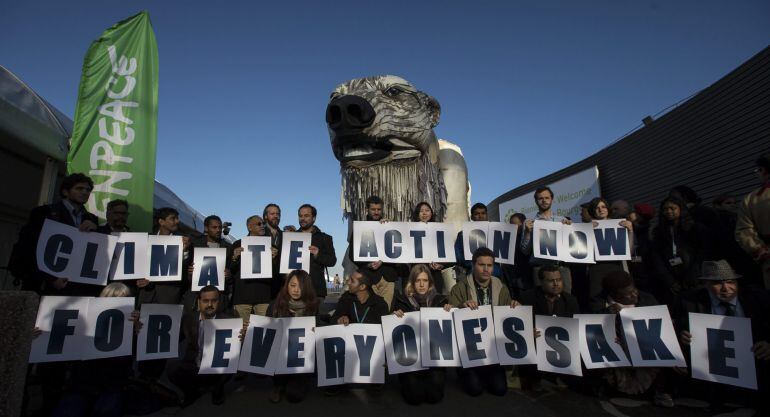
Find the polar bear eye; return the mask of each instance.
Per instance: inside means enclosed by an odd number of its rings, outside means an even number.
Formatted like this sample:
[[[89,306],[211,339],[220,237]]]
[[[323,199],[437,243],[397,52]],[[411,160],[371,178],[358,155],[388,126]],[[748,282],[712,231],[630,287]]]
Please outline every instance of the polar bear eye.
[[[390,97],[394,97],[399,95],[405,91],[397,87],[393,86],[386,89],[384,93],[388,96]]]

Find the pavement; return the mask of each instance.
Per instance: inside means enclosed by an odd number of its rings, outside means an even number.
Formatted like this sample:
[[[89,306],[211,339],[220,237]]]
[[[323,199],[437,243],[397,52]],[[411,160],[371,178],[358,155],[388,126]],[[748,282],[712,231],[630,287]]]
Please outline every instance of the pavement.
[[[542,390],[537,392],[510,389],[504,397],[497,397],[487,394],[476,397],[469,397],[460,389],[456,374],[453,370],[448,370],[444,400],[438,404],[413,406],[407,405],[401,398],[397,377],[390,376],[381,392],[373,392],[364,388],[350,389],[332,397],[327,397],[321,389],[313,388],[306,399],[300,403],[292,404],[285,401],[275,404],[269,402],[268,397],[272,384],[271,377],[251,375],[240,381],[231,380],[226,389],[226,402],[219,406],[212,405],[210,394],[204,395],[188,408],[170,407],[151,415],[159,417],[171,415],[182,417],[225,416],[229,417],[265,415],[286,417],[318,415],[384,417],[415,415],[470,416],[496,416],[536,417],[557,416],[628,417],[659,416],[663,417],[748,416],[754,415],[753,410],[728,407],[719,411],[702,408],[705,404],[685,404],[694,400],[680,399],[674,408],[663,408],[655,406],[649,401],[620,398],[599,398],[580,394],[564,387],[545,382]]]

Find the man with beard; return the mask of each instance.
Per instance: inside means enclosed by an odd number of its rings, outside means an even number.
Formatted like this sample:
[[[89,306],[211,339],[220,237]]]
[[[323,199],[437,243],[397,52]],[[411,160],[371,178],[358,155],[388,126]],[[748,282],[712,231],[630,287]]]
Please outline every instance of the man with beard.
[[[334,266],[337,261],[332,237],[322,232],[315,224],[317,213],[316,208],[309,204],[303,204],[298,210],[298,220],[300,228],[299,232],[310,233],[312,234],[309,250],[311,255],[309,272],[314,289],[322,304],[323,300],[327,296],[326,276],[325,272],[326,268]]]
[[[283,287],[283,274],[280,274],[280,259],[283,233],[279,226],[281,217],[281,209],[276,203],[268,203],[263,210],[263,218],[266,225],[266,235],[271,237],[272,274],[272,280],[271,299],[274,299],[278,292]]]
[[[222,307],[229,306],[229,297],[232,292],[232,283],[230,270],[232,265],[233,249],[232,245],[222,238],[223,224],[221,218],[215,215],[210,215],[204,219],[204,235],[192,240],[192,251],[190,254],[190,261],[187,271],[191,281],[198,278],[192,276],[194,266],[193,261],[195,248],[222,248],[226,249],[226,263],[224,272],[225,286],[225,291],[221,293],[222,298],[220,301]],[[190,292],[185,302],[186,309],[194,309],[196,293]]]
[[[471,273],[459,279],[456,285],[452,288],[448,297],[448,303],[457,308],[470,308],[474,310],[483,305],[516,307],[520,305],[517,300],[512,300],[507,287],[496,277],[492,275],[494,264],[494,254],[491,249],[483,247],[475,251],[472,258],[473,269]],[[464,391],[471,396],[481,395],[485,390],[493,395],[502,396],[507,392],[506,378],[504,368],[498,364],[468,368],[458,368],[458,376]]]
[[[472,271],[473,266],[470,260],[465,259],[464,252],[463,237],[463,233],[461,230],[457,235],[454,247],[457,261],[457,266],[463,268],[461,275],[466,275]],[[471,208],[471,221],[477,222],[488,221],[487,206],[480,202],[476,202]],[[497,277],[503,277],[500,263],[495,263],[494,268],[493,275]]]
[[[61,200],[56,203],[37,207],[31,211],[28,223],[19,231],[19,238],[14,248],[9,265],[12,274],[20,280],[23,290],[29,290],[45,295],[78,296],[97,296],[101,290],[101,286],[70,282],[65,278],[57,278],[42,272],[37,268],[36,249],[39,237],[46,219],[72,226],[82,231],[93,231],[97,229],[97,217],[87,211],[85,207],[93,188],[93,181],[86,175],[79,173],[74,173],[64,178],[59,189]]]
[[[107,234],[127,232],[130,230],[127,225],[127,221],[129,214],[127,200],[117,199],[109,202],[106,208],[106,223],[96,229],[97,232]]]
[[[181,389],[184,395],[183,406],[191,405],[201,394],[202,389],[208,388],[212,389],[212,404],[217,405],[224,404],[224,386],[230,375],[200,375],[199,370],[202,358],[204,341],[203,320],[232,318],[233,314],[220,311],[220,291],[214,286],[210,285],[203,288],[197,294],[197,306],[196,311],[186,311],[183,316],[181,328],[183,332],[185,343],[182,360],[177,368],[169,374],[169,380]]]
[[[408,273],[408,267],[404,264],[385,263],[380,260],[372,262],[354,262],[360,272],[368,276],[372,283],[372,289],[374,293],[383,298],[390,308],[393,302],[397,282],[405,277]],[[385,222],[388,220],[383,218],[384,206],[383,200],[379,196],[373,195],[367,198],[366,203],[367,212],[366,221],[374,221]],[[350,247],[350,241],[349,243],[348,257],[353,261],[353,252]],[[349,238],[352,239],[352,230]]]
[[[58,278],[40,271],[37,266],[36,251],[38,241],[44,222],[48,219],[74,227],[85,232],[94,231],[97,227],[97,217],[86,210],[85,206],[94,187],[92,179],[82,173],[74,173],[64,178],[59,188],[61,200],[57,203],[36,207],[31,211],[28,222],[20,229],[18,241],[14,247],[8,267],[12,274],[21,282],[21,290],[34,291],[42,295],[69,296],[97,296],[103,287],[96,285],[68,282],[68,278]],[[43,414],[47,415],[51,413],[61,397],[66,380],[67,370],[73,362],[52,362],[38,364],[38,371],[41,382],[42,396],[44,407]]]
[[[532,247],[532,234],[534,220],[561,222],[564,224],[571,224],[571,220],[557,215],[553,214],[551,209],[553,198],[553,192],[548,186],[538,188],[533,195],[538,208],[538,212],[533,219],[526,220],[524,224],[524,233],[521,240],[520,248],[524,254],[530,255],[530,265],[532,265],[532,273],[533,281],[539,285],[538,270],[545,265],[555,265],[559,267],[560,274],[564,284],[564,291],[571,294],[572,284],[570,269],[558,261],[542,259],[534,257],[534,253]]]

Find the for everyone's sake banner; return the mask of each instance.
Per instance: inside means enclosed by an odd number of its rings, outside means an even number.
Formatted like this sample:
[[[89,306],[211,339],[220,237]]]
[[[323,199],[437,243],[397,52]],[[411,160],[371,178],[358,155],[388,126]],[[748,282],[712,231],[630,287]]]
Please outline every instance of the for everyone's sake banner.
[[[692,377],[708,381],[718,382],[757,390],[757,380],[754,355],[752,351],[753,342],[750,319],[744,318],[705,314],[690,313],[689,317]]]
[[[175,304],[142,304],[139,320],[142,324],[137,337],[136,356],[137,361],[174,358],[178,357],[178,350],[180,335],[180,325],[184,306]]]
[[[283,335],[283,322],[263,316],[254,315],[250,315],[245,337],[243,344],[242,358],[239,362],[238,370],[258,374],[269,375],[273,375],[278,359],[281,354],[279,350],[281,345],[281,338]]]
[[[666,306],[624,308],[619,315],[624,327],[625,340],[618,339],[614,329],[615,315],[576,315],[575,319],[536,315],[533,320],[531,307],[482,306],[477,309],[424,308],[399,318],[394,315],[383,316],[381,324],[358,324],[316,327],[316,317],[272,318],[252,315],[242,336],[242,319],[205,319],[198,328],[202,345],[200,373],[229,374],[241,371],[267,375],[317,373],[320,386],[348,383],[384,383],[386,362],[390,373],[414,372],[430,367],[537,364],[538,370],[581,376],[581,360],[587,369],[632,366],[680,367],[686,365]],[[133,302],[132,298],[42,297],[35,326],[43,333],[33,341],[29,363],[80,360],[132,355],[133,322],[130,318]],[[749,319],[699,314],[690,314],[693,378],[756,389],[756,374]],[[137,360],[176,358],[182,306],[144,304],[138,320],[142,323],[137,342]],[[627,345],[630,358],[626,357],[620,343]]]
[[[532,238],[532,254],[537,258],[555,260],[571,263],[592,263],[599,261],[631,260],[631,240],[627,229],[619,224],[622,220],[614,219],[597,221],[597,225],[576,223],[568,225],[559,222],[535,220],[533,225]]]
[[[128,222],[132,230],[150,231],[152,223],[157,125],[158,89],[158,55],[156,41],[147,12],[142,12],[116,24],[102,33],[90,46],[85,57],[79,88],[71,145],[67,160],[68,173],[81,172],[94,179],[94,187],[88,203],[88,210],[105,220],[107,203],[117,198],[126,199],[133,210]]]
[[[201,355],[201,360],[199,370],[199,374],[230,374],[234,373],[238,370],[241,351],[241,346],[240,331],[243,326],[243,321],[239,318],[234,318],[230,319],[217,319],[203,320],[200,330],[203,334],[199,334],[198,337],[203,340],[203,349]]]
[[[579,319],[537,315],[535,319],[535,326],[541,335],[537,339],[537,370],[572,375],[583,376],[580,362],[579,333]]]
[[[630,362],[626,356],[620,344],[615,341],[619,341],[616,332],[616,315],[612,314],[576,314],[573,318],[578,319],[580,327],[580,352],[586,369],[618,367],[630,366]]]
[[[659,305],[646,307],[625,308],[620,311],[620,317],[627,340],[633,340],[637,343],[629,343],[628,347],[631,361],[635,367],[653,367],[666,366],[685,367],[686,363],[682,352],[677,340],[676,334],[666,306]]]

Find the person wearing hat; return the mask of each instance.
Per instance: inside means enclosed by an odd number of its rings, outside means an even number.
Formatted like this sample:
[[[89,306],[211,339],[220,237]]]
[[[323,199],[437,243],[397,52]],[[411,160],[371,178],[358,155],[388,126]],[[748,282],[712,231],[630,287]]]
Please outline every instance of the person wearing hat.
[[[678,310],[675,314],[680,343],[686,347],[690,345],[692,338],[689,328],[689,313],[697,313],[750,318],[753,341],[752,351],[757,361],[757,374],[760,396],[770,394],[769,378],[770,370],[770,298],[766,290],[747,286],[742,288],[738,283],[741,276],[734,271],[726,260],[703,261],[700,279],[704,286],[685,294],[681,298]],[[721,385],[718,390],[714,388],[705,389],[710,401],[717,402],[722,399],[727,399],[723,392],[728,389]],[[768,407],[760,401],[759,406]],[[761,397],[752,399],[761,401]]]
[[[761,184],[760,188],[747,195],[740,206],[736,222],[735,238],[746,253],[750,256],[761,266],[765,288],[770,290],[770,153],[763,155],[756,160],[756,166],[754,170]]]

